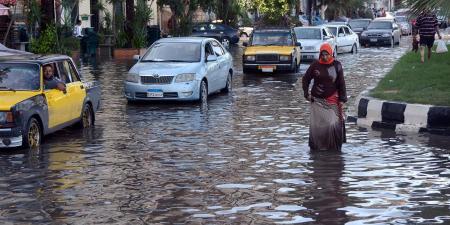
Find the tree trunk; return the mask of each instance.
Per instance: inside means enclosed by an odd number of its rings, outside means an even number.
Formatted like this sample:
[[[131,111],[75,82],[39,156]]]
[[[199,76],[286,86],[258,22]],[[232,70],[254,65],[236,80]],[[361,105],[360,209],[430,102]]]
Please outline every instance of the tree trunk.
[[[129,39],[127,40],[132,40],[133,38],[133,30],[132,26],[134,18],[134,0],[126,0],[126,17],[125,30],[127,33]]]
[[[41,0],[41,9],[42,15],[40,27],[41,33],[47,28],[47,25],[54,23],[55,16],[54,13],[54,0]]]

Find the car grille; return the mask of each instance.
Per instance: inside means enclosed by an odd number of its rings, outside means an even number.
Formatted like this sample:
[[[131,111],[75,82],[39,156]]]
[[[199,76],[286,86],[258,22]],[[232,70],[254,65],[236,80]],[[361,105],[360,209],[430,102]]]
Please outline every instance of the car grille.
[[[176,98],[178,97],[178,93],[176,92],[164,92],[163,95],[164,98]],[[135,95],[136,98],[148,98],[146,92],[136,92]]]
[[[259,62],[278,62],[279,60],[279,56],[276,54],[260,54],[256,55],[256,61]]]
[[[382,37],[382,34],[378,34],[374,33],[376,34],[368,34],[368,37]]]
[[[153,76],[141,76],[141,83],[144,84],[170,84],[172,81],[174,77],[175,76],[161,76],[156,78]]]

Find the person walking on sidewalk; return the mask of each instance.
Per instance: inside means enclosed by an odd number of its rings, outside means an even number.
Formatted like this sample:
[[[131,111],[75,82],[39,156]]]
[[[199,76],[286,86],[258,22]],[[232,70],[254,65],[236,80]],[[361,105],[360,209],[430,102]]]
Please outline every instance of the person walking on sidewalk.
[[[416,21],[416,25],[418,28],[418,30],[420,38],[419,43],[420,41],[420,46],[421,62],[424,63],[425,45],[428,49],[428,60],[430,60],[431,56],[431,50],[433,46],[435,39],[435,35],[437,32],[439,39],[443,39],[442,38],[439,31],[438,22],[436,15],[431,13],[429,10],[424,10],[418,17]]]
[[[312,63],[302,79],[302,85],[305,98],[311,103],[310,116],[309,141],[309,146],[312,151],[319,151],[323,150],[340,151],[343,143],[346,142],[345,133],[345,121],[342,107],[347,100],[346,88],[343,70],[341,63],[333,58],[333,51],[330,44],[326,43],[320,47],[320,53],[319,60]],[[314,81],[310,94],[309,87],[312,80]]]

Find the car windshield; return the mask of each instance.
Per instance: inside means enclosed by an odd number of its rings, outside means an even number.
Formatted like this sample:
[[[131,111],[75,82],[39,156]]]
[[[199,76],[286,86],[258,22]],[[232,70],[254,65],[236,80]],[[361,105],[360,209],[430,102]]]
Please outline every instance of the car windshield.
[[[39,66],[35,64],[13,63],[0,63],[0,91],[10,90],[11,91],[20,91],[27,90],[25,91],[34,90],[40,90],[40,79]]]
[[[370,22],[371,21],[350,21],[349,24],[352,28],[362,28],[367,27]]]
[[[331,34],[334,34],[332,35],[337,36],[337,27],[327,27]]]
[[[392,29],[392,25],[391,22],[383,21],[379,21],[375,22],[372,22],[368,27],[368,29]]]
[[[317,28],[297,28],[299,29],[295,29],[295,33],[297,37],[297,39],[321,39],[321,30]]]
[[[406,17],[396,17],[396,20],[399,22],[407,22],[407,21]]]
[[[201,43],[179,42],[160,42],[154,44],[148,52],[142,58],[141,62],[199,62],[201,55]]]
[[[251,46],[267,46],[271,45],[282,46],[288,46],[292,45],[292,38],[290,32],[285,32],[281,31],[279,32],[255,32],[253,33],[252,42]]]

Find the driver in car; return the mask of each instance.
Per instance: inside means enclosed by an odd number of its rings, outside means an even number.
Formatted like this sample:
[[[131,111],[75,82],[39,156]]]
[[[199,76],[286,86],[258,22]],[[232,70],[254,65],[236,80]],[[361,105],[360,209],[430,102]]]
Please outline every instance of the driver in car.
[[[61,91],[66,92],[66,87],[64,83],[54,76],[54,70],[52,65],[50,64],[48,64],[43,67],[44,77],[44,83],[45,89],[57,89]]]

